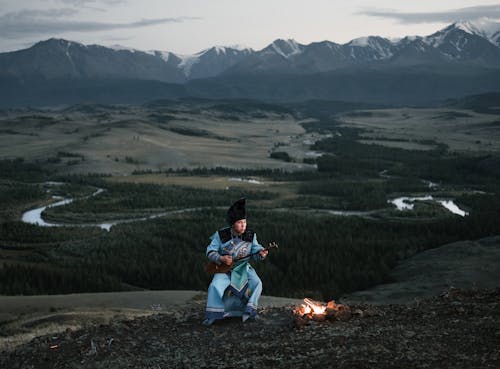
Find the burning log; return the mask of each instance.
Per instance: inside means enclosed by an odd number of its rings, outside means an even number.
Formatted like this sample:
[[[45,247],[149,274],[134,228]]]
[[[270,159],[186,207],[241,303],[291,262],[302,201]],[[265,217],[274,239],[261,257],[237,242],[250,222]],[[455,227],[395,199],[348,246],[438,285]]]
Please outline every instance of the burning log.
[[[347,321],[351,319],[352,315],[350,307],[346,305],[339,304],[335,304],[335,306],[331,308],[327,307],[326,312],[328,319],[332,321],[336,320],[341,321]]]
[[[327,320],[332,322],[335,321],[346,321],[350,320],[352,316],[351,310],[348,305],[336,304],[333,300],[326,304],[306,298],[304,300],[304,304],[297,306],[293,309],[294,321],[295,327],[300,328],[306,325],[311,321],[322,322]]]

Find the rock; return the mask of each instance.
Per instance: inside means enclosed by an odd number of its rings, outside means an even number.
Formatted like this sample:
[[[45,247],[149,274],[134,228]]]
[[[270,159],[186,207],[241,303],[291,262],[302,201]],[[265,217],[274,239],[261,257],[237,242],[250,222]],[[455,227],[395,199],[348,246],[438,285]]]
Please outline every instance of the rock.
[[[350,309],[342,309],[344,310],[339,310],[336,315],[337,320],[344,321],[344,322],[350,320],[352,316]]]
[[[406,330],[408,331],[404,331],[403,335],[407,338],[411,338],[415,336],[417,334],[413,331]]]
[[[293,326],[298,329],[301,329],[309,324],[309,319],[303,317],[297,316],[296,316],[293,321]]]
[[[337,310],[334,308],[327,307],[326,311],[325,309],[326,318],[329,320],[335,320],[336,318],[336,316]]]
[[[358,308],[359,309],[355,309],[353,312],[353,315],[361,317],[365,316],[364,315],[364,314],[363,310],[362,310]]]

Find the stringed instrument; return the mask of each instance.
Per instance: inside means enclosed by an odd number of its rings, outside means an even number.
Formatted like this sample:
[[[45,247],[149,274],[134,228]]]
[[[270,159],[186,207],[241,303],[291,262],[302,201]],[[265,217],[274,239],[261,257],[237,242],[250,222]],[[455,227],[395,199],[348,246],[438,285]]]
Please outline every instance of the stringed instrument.
[[[278,244],[275,242],[271,242],[268,246],[258,251],[245,256],[239,258],[233,259],[232,263],[228,265],[226,264],[222,264],[218,265],[217,263],[213,262],[209,262],[205,268],[206,272],[210,274],[221,273],[226,273],[230,271],[235,265],[236,262],[253,256],[258,254],[263,250],[269,250],[273,248],[279,248]]]

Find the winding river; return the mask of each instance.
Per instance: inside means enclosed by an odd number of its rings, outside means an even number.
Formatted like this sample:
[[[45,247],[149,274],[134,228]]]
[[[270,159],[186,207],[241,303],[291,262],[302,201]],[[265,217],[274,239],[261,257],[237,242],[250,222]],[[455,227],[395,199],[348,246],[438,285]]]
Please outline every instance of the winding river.
[[[126,219],[115,220],[99,223],[81,223],[77,224],[67,223],[52,223],[45,221],[42,217],[42,213],[48,208],[63,206],[75,201],[71,198],[62,198],[57,196],[53,196],[53,199],[59,199],[61,200],[48,205],[27,211],[22,214],[22,222],[45,227],[59,227],[66,226],[89,227],[97,227],[109,231],[112,226],[123,223],[128,223],[147,220],[165,216],[200,210],[204,208],[190,208],[177,210],[167,211],[140,218]],[[89,196],[81,198],[82,199],[99,195],[106,190],[99,188]],[[47,182],[48,185],[60,185],[63,183]]]
[[[413,210],[415,201],[434,201],[440,204],[448,210],[454,214],[459,215],[463,217],[469,213],[461,209],[451,200],[443,200],[435,199],[430,194],[426,196],[416,197],[401,197],[390,200],[387,201],[396,206],[398,210],[402,211],[407,210]]]
[[[122,219],[109,221],[101,223],[81,223],[77,224],[69,223],[50,223],[43,220],[41,216],[42,213],[46,208],[60,206],[73,202],[73,199],[65,199],[65,200],[54,203],[50,205],[28,211],[23,214],[22,218],[22,222],[38,225],[38,226],[51,227],[74,226],[79,227],[97,227],[109,231],[111,227],[118,224],[149,220],[150,219],[189,212],[202,210],[204,208],[190,208],[177,210],[167,211],[143,217],[128,219]]]
[[[205,209],[204,207],[189,208],[167,211],[143,217],[130,219],[121,219],[98,223],[81,223],[77,224],[67,223],[53,223],[45,221],[42,217],[42,213],[48,208],[63,206],[69,204],[75,200],[71,198],[65,198],[54,196],[52,198],[60,200],[45,206],[27,211],[22,214],[22,222],[45,227],[59,227],[66,226],[89,227],[97,227],[109,231],[113,225],[141,221],[178,214],[195,211],[199,211]],[[461,209],[451,200],[434,199],[431,195],[416,197],[400,197],[387,201],[396,206],[398,210],[402,211],[407,210],[413,210],[415,201],[434,201],[440,204],[454,214],[461,216],[465,216],[469,213]],[[330,210],[322,210],[320,211],[331,215],[348,216],[366,216],[374,213],[378,211],[352,211]],[[230,178],[231,181],[245,181],[257,185],[263,183],[258,181],[239,178]],[[94,193],[80,199],[97,196],[106,190],[99,187]],[[54,182],[46,182],[47,185],[61,185],[64,183]],[[274,209],[278,211],[283,209]]]

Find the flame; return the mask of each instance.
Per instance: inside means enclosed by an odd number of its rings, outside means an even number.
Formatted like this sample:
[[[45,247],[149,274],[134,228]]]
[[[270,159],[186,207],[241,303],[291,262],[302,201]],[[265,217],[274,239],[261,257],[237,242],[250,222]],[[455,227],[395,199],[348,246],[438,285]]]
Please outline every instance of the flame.
[[[304,301],[312,310],[313,314],[324,314],[327,307],[316,303],[311,300],[306,298]]]
[[[294,308],[293,313],[302,316],[307,315],[311,317],[314,315],[324,315],[326,311],[327,307],[332,308],[336,305],[331,300],[326,306],[323,304],[307,298],[305,298],[304,301],[305,304],[301,304],[301,305]]]

